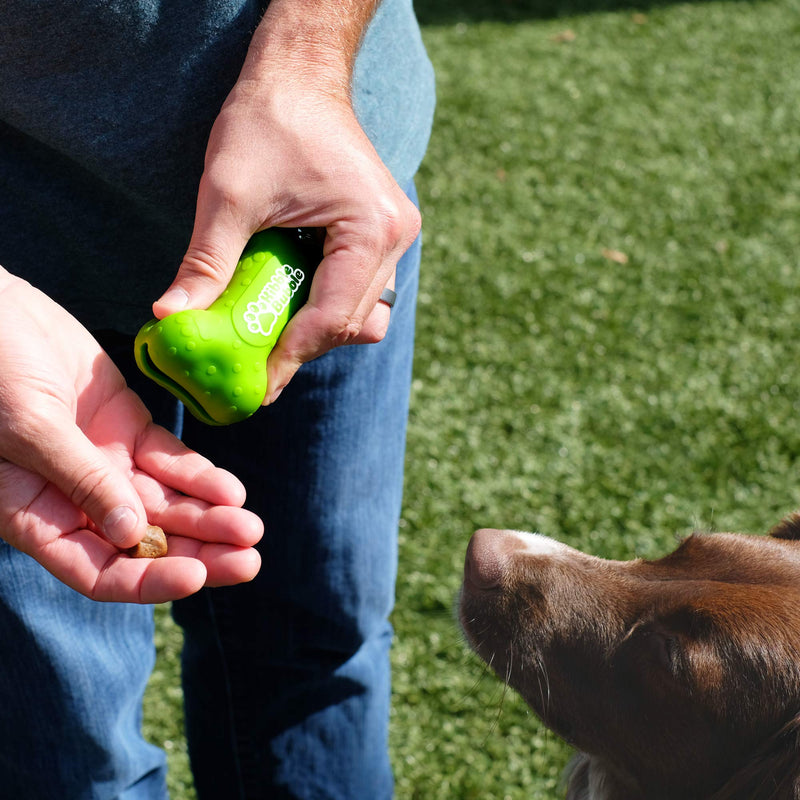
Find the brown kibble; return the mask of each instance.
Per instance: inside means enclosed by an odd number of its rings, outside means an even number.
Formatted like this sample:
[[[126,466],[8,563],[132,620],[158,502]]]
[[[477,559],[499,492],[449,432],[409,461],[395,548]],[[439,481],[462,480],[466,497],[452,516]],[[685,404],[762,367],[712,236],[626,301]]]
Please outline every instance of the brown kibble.
[[[550,37],[551,41],[559,43],[567,43],[575,41],[577,37],[575,32],[571,29],[567,29],[555,34]]]
[[[627,254],[618,250],[605,248],[601,251],[604,258],[619,264],[627,264],[629,259]]]
[[[163,531],[160,527],[152,525],[148,525],[146,534],[142,540],[134,547],[128,548],[127,552],[131,557],[138,558],[158,558],[167,555],[168,547],[166,537]]]

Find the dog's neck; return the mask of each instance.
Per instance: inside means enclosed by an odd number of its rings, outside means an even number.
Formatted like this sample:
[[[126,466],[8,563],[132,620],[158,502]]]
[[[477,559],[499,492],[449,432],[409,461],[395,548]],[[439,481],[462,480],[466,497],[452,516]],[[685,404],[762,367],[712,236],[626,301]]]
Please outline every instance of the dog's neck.
[[[568,786],[566,800],[632,800],[642,797],[634,782],[630,782],[619,776],[602,760],[584,753],[578,753],[568,768]]]
[[[568,770],[568,784],[566,800],[677,800],[713,800],[710,796],[688,796],[681,790],[672,790],[663,786],[643,786],[633,777],[616,769],[609,763],[598,757],[578,752]]]
[[[796,800],[800,797],[800,772],[798,765],[800,750],[800,713],[786,723],[783,728],[770,737],[748,762],[726,781],[722,787],[711,793],[699,796],[698,800]],[[664,786],[653,792],[631,776],[621,772],[603,759],[580,752],[575,756],[567,771],[567,800],[655,800],[666,797],[674,798],[675,794],[664,794]]]

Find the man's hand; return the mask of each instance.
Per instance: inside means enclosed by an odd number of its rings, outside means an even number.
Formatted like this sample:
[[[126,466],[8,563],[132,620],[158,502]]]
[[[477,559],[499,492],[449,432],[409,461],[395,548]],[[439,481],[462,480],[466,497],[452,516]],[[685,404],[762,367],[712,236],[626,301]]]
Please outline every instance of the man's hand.
[[[252,579],[260,566],[259,554],[252,547],[264,532],[259,518],[243,509],[244,489],[236,478],[185,447],[164,429],[154,425],[146,409],[90,334],[75,319],[36,289],[0,269],[0,537],[34,558],[67,585],[96,600],[162,602],[189,595],[205,585],[231,584]],[[168,532],[169,555],[157,560],[131,558],[120,550],[135,545],[144,535],[148,521]]]
[[[350,100],[349,82],[360,37],[376,5],[375,0],[273,0],[253,40],[242,73],[215,122],[207,148],[205,170],[200,184],[193,237],[174,283],[153,308],[159,318],[183,307],[204,308],[214,301],[227,284],[248,238],[256,231],[271,226],[322,227],[327,230],[323,260],[314,277],[309,300],[288,325],[268,361],[270,403],[302,364],[339,345],[380,341],[386,333],[390,308],[377,302],[382,289],[393,286],[395,265],[419,233],[420,213],[395,182],[356,120]]]

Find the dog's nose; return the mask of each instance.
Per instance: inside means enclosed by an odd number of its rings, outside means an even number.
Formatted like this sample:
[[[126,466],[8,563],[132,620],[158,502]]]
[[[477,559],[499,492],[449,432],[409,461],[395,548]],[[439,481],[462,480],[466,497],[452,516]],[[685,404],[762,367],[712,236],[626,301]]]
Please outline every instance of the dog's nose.
[[[506,536],[504,531],[489,529],[481,529],[474,533],[467,549],[465,564],[465,580],[478,589],[491,589],[499,586],[501,582],[505,571],[507,558],[506,549],[503,545]]]

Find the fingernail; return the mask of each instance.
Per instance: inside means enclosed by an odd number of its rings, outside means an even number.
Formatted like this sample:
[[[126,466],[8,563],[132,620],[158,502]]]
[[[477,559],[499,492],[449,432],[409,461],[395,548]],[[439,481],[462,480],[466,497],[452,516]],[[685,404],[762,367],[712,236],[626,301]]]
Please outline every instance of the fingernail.
[[[158,302],[170,308],[174,313],[187,307],[189,300],[189,295],[183,288],[175,288],[166,292]]]
[[[110,541],[116,544],[125,543],[135,531],[138,525],[138,518],[133,509],[127,506],[119,506],[110,512],[106,517],[103,524],[103,533]]]

